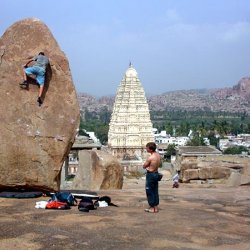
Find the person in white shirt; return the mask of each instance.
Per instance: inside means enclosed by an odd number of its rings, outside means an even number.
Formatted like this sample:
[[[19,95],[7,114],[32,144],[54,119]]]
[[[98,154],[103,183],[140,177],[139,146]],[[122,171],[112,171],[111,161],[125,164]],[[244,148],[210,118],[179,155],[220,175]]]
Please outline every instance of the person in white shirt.
[[[172,189],[173,188],[178,188],[179,186],[179,178],[180,172],[181,171],[177,170],[175,175],[172,177],[173,183]]]

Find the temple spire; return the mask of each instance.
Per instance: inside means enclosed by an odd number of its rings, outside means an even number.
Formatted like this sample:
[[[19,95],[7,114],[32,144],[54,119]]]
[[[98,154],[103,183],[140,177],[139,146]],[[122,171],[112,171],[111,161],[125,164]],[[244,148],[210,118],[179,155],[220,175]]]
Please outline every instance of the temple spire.
[[[128,154],[131,159],[135,157],[142,157],[145,147],[148,142],[154,141],[154,137],[152,131],[152,123],[150,117],[149,109],[144,90],[141,84],[136,70],[132,67],[132,63],[130,61],[129,67],[126,71],[118,89],[117,93],[109,126],[108,139],[108,144],[111,149],[113,155],[121,159],[128,156]]]

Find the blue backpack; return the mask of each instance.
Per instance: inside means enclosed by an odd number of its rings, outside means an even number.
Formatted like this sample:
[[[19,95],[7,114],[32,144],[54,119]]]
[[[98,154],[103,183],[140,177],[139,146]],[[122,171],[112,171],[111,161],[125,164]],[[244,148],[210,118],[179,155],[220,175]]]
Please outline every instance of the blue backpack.
[[[51,200],[63,202],[66,202],[68,205],[73,206],[71,205],[75,205],[77,204],[77,200],[74,197],[70,192],[56,192],[56,193],[52,195]]]

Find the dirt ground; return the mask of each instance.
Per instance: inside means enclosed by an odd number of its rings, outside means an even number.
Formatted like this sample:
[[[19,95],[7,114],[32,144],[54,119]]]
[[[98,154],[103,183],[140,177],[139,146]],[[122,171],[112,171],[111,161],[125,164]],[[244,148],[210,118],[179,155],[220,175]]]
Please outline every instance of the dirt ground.
[[[221,184],[213,185],[181,184],[179,189],[171,189],[171,182],[160,181],[160,211],[156,214],[145,213],[143,209],[148,207],[145,195],[144,180],[129,179],[125,181],[123,190],[102,191],[98,192],[99,196],[108,195],[112,198],[112,202],[120,207],[111,206],[97,209],[88,213],[79,212],[76,206],[68,210],[57,210],[35,209],[35,201],[47,200],[46,196],[33,199],[12,199],[0,198],[0,249],[18,250],[69,249],[166,249],[173,250],[182,249],[189,250],[193,249],[212,250],[250,249],[250,186],[243,186],[235,188],[225,186]]]

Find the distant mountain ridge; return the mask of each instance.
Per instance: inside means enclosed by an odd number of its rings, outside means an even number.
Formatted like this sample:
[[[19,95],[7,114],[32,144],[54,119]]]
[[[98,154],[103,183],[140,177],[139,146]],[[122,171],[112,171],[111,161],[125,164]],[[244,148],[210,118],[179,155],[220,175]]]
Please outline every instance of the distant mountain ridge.
[[[250,116],[250,77],[243,77],[236,85],[231,88],[209,89],[180,90],[168,92],[158,95],[151,96],[147,98],[149,105],[150,110],[155,111],[164,111],[162,110],[173,111],[181,110],[186,111],[195,111],[197,110],[217,112],[246,113]],[[90,112],[96,112],[98,113],[105,109],[112,112],[113,106],[115,100],[115,96],[105,96],[98,98],[92,96],[85,93],[78,93],[78,98],[80,106],[81,111],[84,112],[87,110]]]

